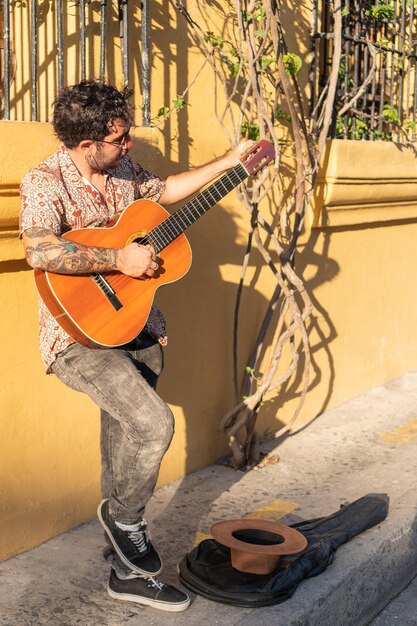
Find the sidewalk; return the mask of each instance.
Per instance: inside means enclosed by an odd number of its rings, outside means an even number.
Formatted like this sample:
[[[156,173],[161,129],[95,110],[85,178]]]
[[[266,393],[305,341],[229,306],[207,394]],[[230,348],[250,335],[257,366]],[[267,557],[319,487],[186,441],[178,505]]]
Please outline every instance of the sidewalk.
[[[417,371],[372,390],[324,414],[295,436],[287,439],[272,452],[279,456],[279,462],[248,473],[237,472],[222,465],[213,465],[161,489],[154,496],[146,512],[153,538],[164,560],[163,580],[176,584],[176,565],[215,521],[246,516],[280,520],[288,523],[333,513],[343,503],[354,500],[368,493],[387,493],[390,497],[390,514],[382,524],[359,536],[338,550],[333,564],[322,575],[302,582],[291,600],[271,607],[252,609],[227,606],[193,596],[193,603],[185,613],[165,613],[131,603],[113,600],[106,593],[108,565],[102,558],[103,533],[97,521],[89,522],[34,549],[0,564],[0,624],[10,626],[77,626],[192,626],[203,623],[208,626],[365,626],[403,589],[417,572],[417,492],[415,488],[417,464]]]

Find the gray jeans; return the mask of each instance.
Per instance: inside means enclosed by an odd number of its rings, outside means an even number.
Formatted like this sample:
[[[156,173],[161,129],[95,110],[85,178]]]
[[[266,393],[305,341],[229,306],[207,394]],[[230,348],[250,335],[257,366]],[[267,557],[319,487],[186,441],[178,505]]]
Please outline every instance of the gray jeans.
[[[141,334],[138,338],[123,348],[105,349],[90,349],[75,343],[58,355],[52,367],[54,374],[69,387],[87,394],[101,409],[102,496],[110,500],[109,506],[110,514],[113,519],[126,524],[136,523],[141,517],[146,504],[153,494],[162,459],[172,439],[174,428],[173,415],[166,403],[156,394],[155,387],[163,366],[162,347],[149,336]]]

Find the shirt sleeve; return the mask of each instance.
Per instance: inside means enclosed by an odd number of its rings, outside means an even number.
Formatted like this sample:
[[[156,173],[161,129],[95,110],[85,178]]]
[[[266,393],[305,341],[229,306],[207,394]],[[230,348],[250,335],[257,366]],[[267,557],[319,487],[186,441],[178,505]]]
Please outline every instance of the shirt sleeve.
[[[164,180],[158,176],[142,168],[140,164],[132,162],[135,179],[137,196],[136,199],[143,198],[158,201],[163,193],[166,185]]]
[[[50,229],[54,234],[59,236],[62,231],[63,208],[53,181],[49,175],[41,171],[31,171],[24,177],[20,186],[20,202],[19,233],[21,238],[24,231],[33,227],[41,227]]]

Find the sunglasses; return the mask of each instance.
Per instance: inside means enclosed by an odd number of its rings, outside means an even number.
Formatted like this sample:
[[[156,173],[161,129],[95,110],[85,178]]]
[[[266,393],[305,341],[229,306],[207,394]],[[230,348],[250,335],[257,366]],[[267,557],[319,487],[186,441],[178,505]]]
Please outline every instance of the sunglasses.
[[[125,133],[121,138],[116,141],[110,141],[104,140],[96,141],[96,143],[105,143],[116,146],[116,147],[129,149],[132,147],[133,143],[130,137],[130,133]]]

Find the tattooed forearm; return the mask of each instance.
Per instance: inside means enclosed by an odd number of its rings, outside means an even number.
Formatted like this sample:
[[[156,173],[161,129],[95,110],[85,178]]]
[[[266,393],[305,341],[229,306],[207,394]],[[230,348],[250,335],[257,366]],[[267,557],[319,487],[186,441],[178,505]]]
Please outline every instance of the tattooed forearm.
[[[49,229],[42,227],[33,227],[26,230],[25,229],[24,235],[26,238],[31,239],[54,235],[52,231]]]
[[[32,228],[25,232],[23,237],[25,244],[27,261],[32,267],[56,273],[67,274],[84,274],[117,270],[119,250],[112,248],[100,248],[87,246],[56,236],[48,229]]]

